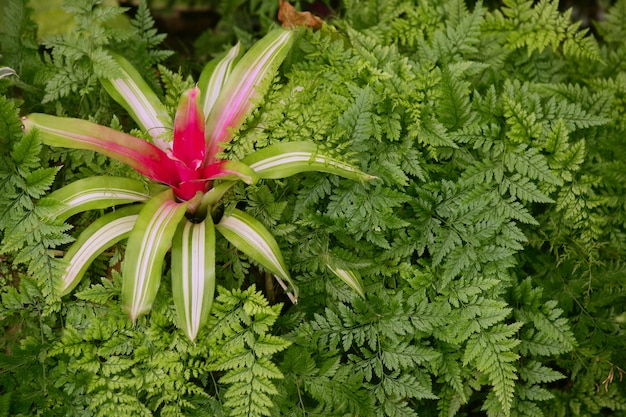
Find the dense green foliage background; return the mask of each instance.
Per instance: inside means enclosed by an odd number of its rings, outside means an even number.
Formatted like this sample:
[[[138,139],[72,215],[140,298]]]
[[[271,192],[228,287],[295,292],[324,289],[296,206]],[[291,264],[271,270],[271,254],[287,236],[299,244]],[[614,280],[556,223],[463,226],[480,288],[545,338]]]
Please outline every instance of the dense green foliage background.
[[[311,140],[342,155],[378,179],[364,185],[317,172],[234,190],[228,198],[263,222],[276,237],[300,289],[300,302],[292,306],[262,269],[223,241],[218,241],[219,292],[210,323],[194,346],[177,330],[167,280],[152,313],[133,326],[119,307],[119,263],[123,258],[123,245],[101,257],[77,291],[61,300],[53,289],[63,267],[58,256],[74,235],[93,219],[90,213],[70,219],[71,227],[46,218],[54,202],[42,199],[48,191],[79,178],[97,174],[135,175],[123,166],[88,152],[59,150],[42,146],[36,134],[22,135],[18,115],[37,112],[80,117],[128,131],[135,128],[123,110],[108,97],[96,79],[110,70],[108,49],[122,53],[136,65],[172,108],[209,56],[226,49],[236,36],[248,45],[274,23],[275,1],[251,1],[236,30],[219,30],[236,21],[237,9],[222,9],[222,24],[198,37],[195,50],[167,51],[145,4],[129,15],[124,9],[96,1],[64,1],[75,22],[72,31],[40,38],[30,10],[21,0],[8,0],[0,26],[0,66],[12,67],[18,75],[0,78],[0,300],[0,416],[98,415],[353,416],[560,416],[623,415],[626,408],[625,370],[626,198],[626,1],[618,0],[593,27],[597,37],[591,37],[552,1],[506,0],[499,4],[460,1],[346,1],[332,5],[333,19],[318,31],[300,29],[299,38],[267,96],[226,151],[234,157],[279,141]],[[360,273],[367,295],[362,299],[325,268],[326,260]]]

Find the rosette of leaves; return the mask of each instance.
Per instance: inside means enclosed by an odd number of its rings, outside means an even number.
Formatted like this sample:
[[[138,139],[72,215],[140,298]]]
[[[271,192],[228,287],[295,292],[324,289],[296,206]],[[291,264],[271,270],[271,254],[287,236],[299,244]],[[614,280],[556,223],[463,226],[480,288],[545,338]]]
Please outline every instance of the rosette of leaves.
[[[35,113],[22,118],[25,130],[37,129],[46,145],[96,151],[126,164],[152,181],[148,185],[144,182],[127,178],[99,176],[79,180],[52,193],[49,197],[64,203],[64,208],[53,216],[64,221],[78,212],[123,205],[101,217],[85,229],[65,254],[67,264],[60,293],[67,294],[76,286],[93,260],[102,252],[121,240],[128,238],[123,268],[122,303],[133,322],[140,316],[149,312],[158,290],[165,256],[171,247],[172,290],[180,327],[192,341],[207,320],[215,290],[215,240],[217,231],[236,247],[269,271],[281,282],[289,282],[291,299],[297,299],[297,290],[291,279],[276,241],[260,221],[233,207],[223,208],[222,198],[238,180],[251,184],[263,179],[276,179],[307,171],[323,171],[363,182],[373,178],[348,164],[322,152],[311,142],[276,143],[254,152],[239,161],[222,159],[220,152],[252,110],[289,50],[294,38],[294,31],[276,28],[243,54],[238,44],[224,56],[207,63],[196,87],[182,94],[174,119],[169,116],[165,107],[133,66],[120,56],[113,56],[119,67],[117,78],[101,79],[102,84],[112,97],[124,107],[143,130],[151,137],[150,141],[84,120]],[[330,269],[361,294],[362,288],[357,275],[328,265]],[[167,131],[173,131],[173,141],[167,141]]]

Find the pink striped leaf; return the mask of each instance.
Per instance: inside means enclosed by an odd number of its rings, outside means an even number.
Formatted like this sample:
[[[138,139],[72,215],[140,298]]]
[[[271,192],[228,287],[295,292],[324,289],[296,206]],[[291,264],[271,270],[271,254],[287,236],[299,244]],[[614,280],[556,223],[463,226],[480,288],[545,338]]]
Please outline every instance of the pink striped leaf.
[[[232,48],[231,48],[225,56],[211,60],[203,69],[201,73],[197,84],[201,91],[201,100],[200,100],[205,117],[210,113],[225,83],[228,79],[235,65],[240,58],[243,50],[239,42]]]
[[[167,154],[154,145],[141,139],[113,129],[80,119],[58,117],[44,114],[32,114],[21,119],[25,130],[38,129],[44,143],[53,146],[96,151],[126,164],[140,173],[154,180],[170,185],[176,185],[179,181],[179,177],[176,164]]]
[[[360,181],[368,181],[377,177],[364,173],[354,166],[326,154],[319,150],[317,145],[311,142],[284,142],[271,145],[261,149],[245,157],[242,161],[255,171],[261,178],[277,179],[287,177],[299,173],[311,171],[325,172],[341,176],[345,178]]]
[[[78,180],[51,193],[46,197],[57,201],[63,204],[63,208],[49,216],[64,221],[74,215],[88,210],[101,209],[130,203],[146,201],[159,192],[164,190],[163,186],[156,184],[147,184],[141,181],[122,177],[96,176]]]
[[[259,178],[256,172],[245,164],[239,161],[229,160],[221,160],[205,167],[202,172],[202,177],[208,179],[223,179],[232,180],[237,179],[241,180],[247,184],[253,184],[257,182]]]
[[[240,127],[244,120],[250,113],[256,104],[256,100],[264,93],[263,89],[267,89],[269,82],[287,54],[293,41],[294,33],[284,29],[277,29],[272,31],[254,45],[241,59],[236,65],[222,89],[211,111],[207,116],[206,132],[208,137],[207,150],[208,163],[214,162],[220,149],[220,143],[228,142],[232,137],[232,132]]]

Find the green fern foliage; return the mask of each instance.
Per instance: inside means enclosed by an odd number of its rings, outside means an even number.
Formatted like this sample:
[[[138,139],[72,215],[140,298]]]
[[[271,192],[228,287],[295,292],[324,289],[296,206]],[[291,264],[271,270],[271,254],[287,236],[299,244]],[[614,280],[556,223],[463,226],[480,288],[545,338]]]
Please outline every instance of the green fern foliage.
[[[117,301],[121,291],[119,274],[114,272],[98,284],[86,287],[76,295],[78,300],[64,304],[66,321],[60,334],[54,335],[47,331],[42,334],[43,340],[34,338],[12,347],[13,354],[0,356],[0,363],[9,375],[3,381],[3,387],[9,388],[27,372],[34,373],[27,390],[14,390],[12,397],[7,399],[12,415],[32,415],[25,406],[33,391],[47,390],[49,395],[38,398],[38,408],[62,415],[82,414],[97,416],[117,415],[134,416],[182,416],[225,415],[265,416],[272,404],[271,397],[277,389],[271,380],[283,377],[271,358],[290,344],[286,339],[270,334],[280,306],[270,306],[263,296],[252,287],[245,291],[221,289],[216,304],[216,314],[212,316],[212,328],[193,344],[173,331],[176,319],[169,304],[161,303],[155,308],[155,313],[135,326],[122,319],[124,314]],[[23,278],[18,292],[12,289],[4,293],[2,316],[5,320],[30,309],[29,304],[42,296],[35,284]],[[31,369],[27,364],[38,356],[42,358],[39,368]],[[54,323],[54,316],[48,316],[42,323],[46,329]]]
[[[172,55],[172,50],[158,49],[165,38],[165,34],[158,34],[154,27],[155,23],[149,12],[146,1],[141,1],[134,18],[130,20],[124,20],[127,9],[106,4],[101,0],[80,1],[66,0],[62,8],[74,18],[75,28],[67,33],[53,35],[46,38],[44,44],[51,52],[46,61],[50,75],[45,82],[45,94],[41,103],[55,103],[57,112],[76,112],[83,117],[101,117],[106,108],[101,101],[106,95],[102,94],[98,79],[114,75],[116,66],[108,50],[118,50],[125,55],[141,70],[145,77],[158,92],[159,86],[154,66]],[[76,107],[69,107],[64,103],[71,103]]]
[[[31,18],[32,11],[23,0],[7,0],[3,5],[0,24],[0,63],[14,70],[16,76],[3,78],[0,82],[0,93],[4,94],[12,84],[31,91],[35,91],[35,86],[39,87],[41,82],[41,75],[44,65],[38,53],[39,46],[37,40],[37,28]],[[40,93],[24,96],[25,106],[39,105],[40,100]]]
[[[112,59],[105,49],[111,44],[112,40],[122,41],[128,38],[128,34],[105,26],[105,24],[123,13],[124,9],[109,6],[100,8],[101,0],[92,0],[87,2],[70,0],[64,3],[64,10],[75,16],[76,30],[64,35],[55,35],[46,40],[46,46],[52,49],[51,57],[56,73],[46,82],[46,94],[43,99],[44,103],[56,100],[71,95],[82,97],[89,95],[97,87],[97,78],[112,74],[116,70]]]
[[[23,89],[24,102],[0,97],[0,232],[2,236],[0,321],[5,335],[0,337],[0,415],[283,416],[466,416],[515,417],[623,415],[626,404],[625,324],[626,320],[626,50],[626,0],[618,0],[588,32],[554,1],[505,0],[495,9],[492,2],[433,0],[345,1],[319,30],[299,30],[298,39],[266,95],[222,153],[233,159],[274,143],[305,140],[377,177],[366,184],[312,172],[231,189],[223,200],[260,220],[273,233],[301,295],[293,305],[268,273],[220,239],[216,241],[216,272],[220,287],[208,325],[193,344],[178,335],[171,303],[168,254],[153,314],[130,326],[119,309],[121,245],[99,257],[74,296],[55,305],[55,280],[62,266],[49,248],[67,243],[66,228],[45,217],[56,203],[43,198],[47,192],[77,178],[120,168],[87,152],[58,154],[40,144],[36,132],[24,136],[19,126],[17,102],[31,109],[38,93]],[[75,42],[70,34],[50,39],[51,55],[37,61],[49,71],[28,85],[49,85],[46,108],[98,120],[127,131],[132,129],[122,111],[100,97],[95,68],[105,72],[108,47],[132,58],[170,107],[191,82],[185,67],[172,69],[144,2],[121,37],[106,25],[120,10],[69,0],[80,33],[94,35]],[[240,1],[219,6],[227,15],[210,40],[199,38],[201,61],[236,37],[251,40],[241,27],[254,20],[253,31],[268,24],[277,2],[254,2],[237,17],[232,10]],[[10,14],[22,22],[1,33],[3,59],[17,71],[17,34],[29,32],[28,13],[12,3]],[[358,295],[330,270],[352,270],[363,282],[364,296]],[[92,220],[85,215],[72,222],[80,229]]]
[[[12,255],[13,263],[25,265],[29,274],[39,278],[38,283],[52,305],[57,301],[60,277],[65,265],[56,258],[51,248],[68,243],[72,239],[65,232],[69,231],[69,226],[50,219],[48,215],[58,207],[58,203],[41,199],[50,188],[58,171],[58,167],[42,167],[40,157],[42,146],[35,132],[24,135],[21,130],[14,103],[4,97],[0,97],[0,117],[4,121],[6,129],[2,133],[1,141],[4,149],[12,149],[1,156],[2,164],[0,168],[0,192],[5,197],[0,202],[0,232],[3,238],[0,252]]]
[[[604,61],[594,40],[579,33],[553,2],[509,2],[504,10],[489,12],[478,6],[471,10],[460,2],[431,2],[415,7],[401,1],[384,8],[370,3],[349,11],[344,34],[318,32],[301,40],[302,65],[294,65],[289,83],[275,94],[282,106],[267,109],[264,119],[284,127],[253,133],[260,142],[289,138],[283,128],[305,121],[294,116],[307,114],[306,129],[329,112],[338,115],[329,139],[347,148],[379,181],[364,186],[304,179],[289,214],[310,230],[298,229],[299,237],[288,237],[300,245],[291,254],[295,269],[301,269],[305,277],[323,273],[323,282],[300,281],[299,285],[320,296],[314,301],[303,300],[299,309],[314,321],[296,327],[294,343],[285,356],[283,373],[298,388],[284,387],[282,395],[298,398],[301,406],[288,408],[290,415],[407,415],[435,408],[440,415],[453,415],[483,397],[481,408],[490,415],[541,415],[555,397],[546,386],[567,376],[554,369],[554,357],[576,350],[578,337],[560,305],[540,290],[542,283],[512,272],[526,267],[524,252],[539,229],[568,213],[560,224],[579,224],[589,242],[597,240],[598,225],[586,231],[594,209],[604,202],[590,198],[599,184],[598,178],[579,178],[589,139],[610,122],[605,93],[579,84],[564,84],[556,71],[582,58],[594,69]],[[415,291],[442,322],[420,329],[402,330],[402,317],[417,317],[412,307],[377,293],[362,302],[337,292],[337,284],[325,274],[319,260],[333,256],[332,244],[354,247],[352,257],[343,253],[343,261],[362,269],[370,290],[394,287],[402,299]],[[451,370],[449,375],[416,362],[407,367],[384,361],[387,347],[395,352],[422,348],[419,336],[403,339],[393,332],[431,335],[427,343],[438,356],[429,359]],[[331,387],[348,387],[352,394],[337,394],[341,401],[333,401],[329,392],[297,382],[311,378]],[[536,301],[525,301],[514,301],[528,292]],[[312,86],[305,76],[315,73],[318,81]],[[391,318],[392,325],[380,327],[377,321]],[[296,358],[306,358],[306,365],[295,367]],[[319,111],[311,113],[308,103],[315,101]],[[547,74],[541,71],[542,62],[550,62]],[[328,298],[341,305],[329,309]],[[289,188],[277,185],[276,195]],[[314,351],[305,341],[315,340]]]
[[[134,58],[135,63],[141,63],[136,68],[141,68],[146,72],[151,72],[155,64],[159,63],[172,55],[173,51],[156,49],[166,39],[166,34],[162,33],[158,33],[155,27],[155,22],[150,13],[146,1],[141,1],[138,7],[134,18],[130,22],[134,31],[134,37],[136,41],[132,43],[136,48],[135,54],[128,54]]]
[[[571,24],[571,9],[562,14],[558,9],[558,3],[550,0],[541,0],[535,6],[532,1],[518,0],[505,0],[502,10],[491,14],[486,22],[486,31],[496,33],[504,38],[506,46],[513,49],[525,48],[527,53],[531,54],[535,51],[540,52],[549,47],[554,50],[562,47],[563,53],[567,56],[596,60],[600,59],[597,45],[592,38],[585,36],[587,31],[579,31],[580,23]]]
[[[236,290],[229,293],[222,289],[216,301],[220,304],[214,309],[215,321],[213,327],[209,323],[210,341],[219,353],[209,360],[208,370],[225,372],[217,382],[228,386],[223,394],[225,412],[230,416],[268,416],[273,405],[272,396],[278,392],[272,380],[280,379],[284,376],[271,360],[273,355],[285,349],[290,344],[287,340],[269,333],[281,309],[281,304],[270,306],[265,298],[253,286],[244,291]]]

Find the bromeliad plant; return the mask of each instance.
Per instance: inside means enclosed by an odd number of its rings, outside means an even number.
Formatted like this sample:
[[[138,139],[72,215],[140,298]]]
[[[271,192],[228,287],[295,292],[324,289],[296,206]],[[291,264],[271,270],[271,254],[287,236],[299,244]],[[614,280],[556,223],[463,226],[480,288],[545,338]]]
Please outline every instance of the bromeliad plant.
[[[251,111],[293,43],[294,31],[276,28],[243,55],[238,44],[222,58],[212,61],[204,68],[196,87],[182,94],[173,122],[158,98],[132,65],[119,55],[112,56],[119,67],[119,78],[101,80],[104,87],[151,137],[153,143],[88,121],[34,113],[22,119],[25,130],[37,129],[47,145],[96,151],[126,164],[154,182],[149,184],[128,178],[100,176],[79,180],[52,193],[49,197],[63,203],[63,209],[53,215],[64,221],[74,214],[88,210],[122,206],[100,218],[85,229],[66,253],[67,267],[63,276],[61,294],[68,294],[78,283],[93,260],[106,249],[123,239],[128,238],[122,272],[122,303],[133,322],[140,316],[149,312],[158,290],[166,253],[171,247],[171,270],[173,297],[181,328],[192,341],[208,318],[215,290],[215,242],[217,230],[232,244],[271,272],[281,284],[286,280],[293,301],[297,296],[297,290],[291,279],[277,243],[269,231],[257,220],[234,207],[226,208],[221,218],[214,219],[213,214],[227,191],[239,180],[250,184],[262,179],[281,178],[305,171],[323,171],[362,181],[373,178],[354,167],[319,151],[314,143],[294,142],[273,144],[257,151],[238,161],[221,159],[222,145],[229,141]],[[328,265],[330,269],[361,294],[362,288],[357,275]],[[173,142],[166,135],[173,130]]]

